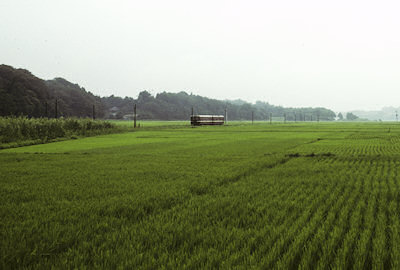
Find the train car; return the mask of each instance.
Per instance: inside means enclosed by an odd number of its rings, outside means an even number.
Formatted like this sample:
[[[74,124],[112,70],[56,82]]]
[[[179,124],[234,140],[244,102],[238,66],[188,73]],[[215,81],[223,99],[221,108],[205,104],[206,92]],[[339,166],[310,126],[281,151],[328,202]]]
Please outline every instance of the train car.
[[[224,123],[224,116],[222,115],[192,115],[191,118],[191,124],[192,126],[211,125],[223,125]]]

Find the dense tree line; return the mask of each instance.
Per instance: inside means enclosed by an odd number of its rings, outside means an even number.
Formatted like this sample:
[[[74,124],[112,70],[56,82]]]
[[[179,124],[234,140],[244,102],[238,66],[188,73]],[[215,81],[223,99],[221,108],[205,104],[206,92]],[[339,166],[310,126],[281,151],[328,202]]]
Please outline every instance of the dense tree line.
[[[4,65],[0,65],[0,116],[17,115],[25,115],[34,117],[38,117],[42,116],[45,109],[45,103],[51,101],[51,96],[48,90],[46,82],[32,75],[29,71],[22,69],[15,69],[9,66]]]
[[[184,120],[189,118],[192,108],[195,114],[218,114],[223,115],[226,108],[228,115],[228,119],[235,120],[250,120],[253,116],[255,120],[269,120],[270,116],[274,118],[278,117],[282,118],[286,116],[287,121],[315,121],[319,119],[323,121],[333,121],[336,115],[333,111],[323,108],[286,108],[259,101],[254,104],[251,104],[240,100],[234,101],[222,101],[191,94],[185,92],[173,93],[162,92],[153,96],[147,91],[141,91],[137,99],[121,98],[112,96],[102,99],[108,109],[114,106],[121,108],[121,115],[133,114],[133,103],[137,104],[139,119],[179,120]]]
[[[53,100],[57,99],[59,108],[59,112],[61,116],[68,117],[93,117],[93,104],[95,107],[95,116],[99,118],[104,118],[106,108],[102,102],[100,97],[94,95],[78,85],[79,84],[73,84],[62,78],[55,78],[54,80],[45,81],[51,94]]]
[[[135,101],[133,98],[129,97],[122,98],[117,96],[111,95],[111,96],[102,98],[102,102],[106,108],[107,110],[106,118],[109,118],[122,119],[124,115],[133,114],[133,107],[135,103]],[[115,108],[115,112],[114,110],[113,108]]]
[[[172,93],[162,92],[153,96],[147,91],[141,91],[136,99],[129,97],[124,98],[113,96],[100,98],[76,84],[71,83],[61,78],[45,81],[32,75],[29,71],[22,69],[17,69],[4,65],[0,65],[0,116],[19,115],[31,117],[55,117],[56,103],[57,99],[57,115],[65,117],[92,117],[94,104],[96,118],[115,118],[119,119],[133,114],[133,104],[137,104],[138,119],[179,120],[187,120],[193,108],[195,114],[224,114],[226,108],[229,120],[250,120],[253,116],[255,120],[268,120],[272,117],[285,117],[289,121],[316,121],[317,119],[327,121],[334,120],[336,114],[332,111],[324,108],[286,108],[259,101],[253,104],[240,100],[231,101],[227,100],[223,101],[186,93],[187,92]]]
[[[100,98],[87,91],[76,84],[73,84],[62,78],[57,78],[52,80],[46,81],[36,77],[26,70],[22,69],[15,69],[6,65],[0,65],[0,116],[8,116],[12,115],[17,116],[40,117],[55,117],[56,101],[57,99],[57,115],[60,117],[92,117],[93,111],[93,105],[95,105],[95,112],[98,118],[104,117],[106,108],[104,106]]]

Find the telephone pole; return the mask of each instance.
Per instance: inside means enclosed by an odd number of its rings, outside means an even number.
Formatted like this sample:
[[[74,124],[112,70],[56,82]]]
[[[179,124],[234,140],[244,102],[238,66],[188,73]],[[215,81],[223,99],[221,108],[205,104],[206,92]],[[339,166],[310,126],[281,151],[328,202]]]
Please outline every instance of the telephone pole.
[[[134,104],[134,128],[136,128],[136,104]]]
[[[227,124],[228,119],[227,121],[227,109],[225,106],[225,112],[223,113],[225,113],[224,117],[225,115],[224,120],[225,120],[225,124]]]
[[[58,101],[56,98],[55,103],[55,117],[57,120],[58,116]]]

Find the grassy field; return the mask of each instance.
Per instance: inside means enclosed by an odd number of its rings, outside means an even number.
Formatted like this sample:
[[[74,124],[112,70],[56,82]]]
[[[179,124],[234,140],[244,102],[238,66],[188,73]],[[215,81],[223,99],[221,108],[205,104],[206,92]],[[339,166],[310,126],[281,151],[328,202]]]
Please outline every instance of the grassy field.
[[[132,132],[84,138],[75,140],[0,150],[0,252],[2,269],[23,268],[101,268],[156,269],[160,268],[219,269],[299,269],[400,269],[400,126],[395,123],[299,123],[295,124],[239,123],[223,126],[193,128],[182,122],[160,127],[154,122]]]
[[[141,125],[141,127],[145,127],[145,128],[150,127],[154,127],[173,126],[186,126],[190,125],[190,121],[157,121],[145,120],[147,121],[138,120],[137,123],[138,126]],[[108,120],[111,122],[115,124],[120,126],[129,127],[133,128],[133,121],[117,120]]]

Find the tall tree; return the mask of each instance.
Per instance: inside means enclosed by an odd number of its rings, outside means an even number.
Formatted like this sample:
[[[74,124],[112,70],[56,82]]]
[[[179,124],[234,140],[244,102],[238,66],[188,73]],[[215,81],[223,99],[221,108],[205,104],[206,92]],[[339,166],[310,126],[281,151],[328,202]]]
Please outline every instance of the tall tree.
[[[346,119],[350,121],[355,121],[353,120],[359,119],[357,118],[359,117],[354,114],[350,112],[349,111],[346,115]]]

